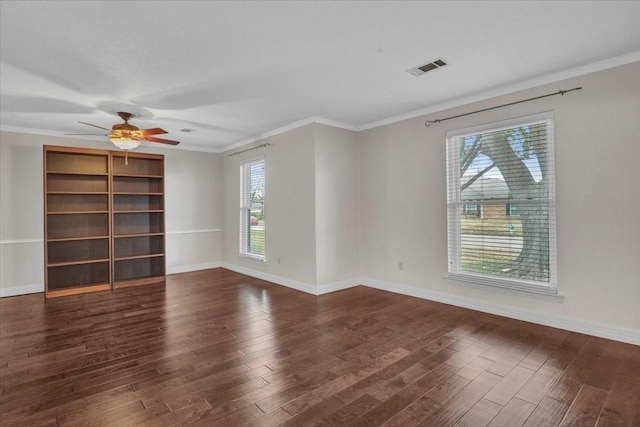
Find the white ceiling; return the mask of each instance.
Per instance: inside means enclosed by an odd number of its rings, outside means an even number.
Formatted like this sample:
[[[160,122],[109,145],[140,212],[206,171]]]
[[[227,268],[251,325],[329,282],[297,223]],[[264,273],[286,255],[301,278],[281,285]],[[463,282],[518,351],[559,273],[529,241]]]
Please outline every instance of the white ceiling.
[[[275,129],[312,116],[356,130],[438,108],[567,75],[640,60],[640,1],[425,2],[411,1],[219,2],[157,1],[123,2],[2,1],[0,15],[0,129],[54,135],[92,132],[96,129],[77,123],[83,121],[107,127],[120,121],[113,113],[124,110],[140,115],[131,122],[142,128],[160,126],[170,132],[163,137],[182,141],[180,148],[219,151],[256,138]],[[450,65],[415,78],[405,70],[441,58]],[[194,129],[191,133],[180,132],[184,128]]]

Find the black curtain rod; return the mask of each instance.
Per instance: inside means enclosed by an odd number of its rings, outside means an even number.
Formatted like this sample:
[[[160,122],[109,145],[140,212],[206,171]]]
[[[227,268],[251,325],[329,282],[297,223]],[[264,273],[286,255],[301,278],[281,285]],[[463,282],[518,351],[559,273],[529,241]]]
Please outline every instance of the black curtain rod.
[[[504,107],[526,102],[539,99],[557,95],[563,95],[567,93],[572,91],[581,90],[583,87],[578,87],[567,90],[561,90],[557,92],[535,97],[513,102],[493,107],[483,109],[471,112],[453,116],[442,119],[430,120],[425,121],[425,126],[429,127],[431,124],[438,123],[452,119],[474,114],[491,110]]]
[[[243,153],[249,151],[263,147],[269,146],[272,144],[268,143],[266,143],[250,148],[240,151],[229,154],[228,153],[228,157]]]

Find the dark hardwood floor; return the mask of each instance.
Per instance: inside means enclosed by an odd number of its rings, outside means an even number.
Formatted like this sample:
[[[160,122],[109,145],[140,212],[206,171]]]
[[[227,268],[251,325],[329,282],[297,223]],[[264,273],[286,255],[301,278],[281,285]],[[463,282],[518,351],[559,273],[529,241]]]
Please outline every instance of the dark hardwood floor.
[[[169,276],[166,285],[155,285],[45,300],[42,294],[0,299],[0,425],[5,426],[173,425],[256,426],[414,426],[640,426],[640,347],[363,287],[354,288],[317,297],[222,269]]]

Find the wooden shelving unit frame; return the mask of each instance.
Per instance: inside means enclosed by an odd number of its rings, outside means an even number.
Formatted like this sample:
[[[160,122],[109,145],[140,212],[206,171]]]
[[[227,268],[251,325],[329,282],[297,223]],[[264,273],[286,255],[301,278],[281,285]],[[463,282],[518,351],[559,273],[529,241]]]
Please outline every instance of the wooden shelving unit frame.
[[[140,153],[129,153],[126,167],[123,152],[116,151],[54,146],[44,146],[44,220],[45,298],[108,290],[115,288],[164,282],[166,272],[164,197],[164,156]]]

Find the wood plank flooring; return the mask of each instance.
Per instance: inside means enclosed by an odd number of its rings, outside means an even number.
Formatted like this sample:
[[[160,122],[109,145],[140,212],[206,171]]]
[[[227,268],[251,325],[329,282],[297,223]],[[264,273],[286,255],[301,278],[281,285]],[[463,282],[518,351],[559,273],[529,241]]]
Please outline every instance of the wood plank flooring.
[[[166,285],[155,285],[46,300],[39,294],[0,299],[0,425],[5,426],[160,426],[183,425],[231,426],[550,426],[640,426],[640,347],[363,287],[358,287],[317,297],[222,269],[168,276]]]

